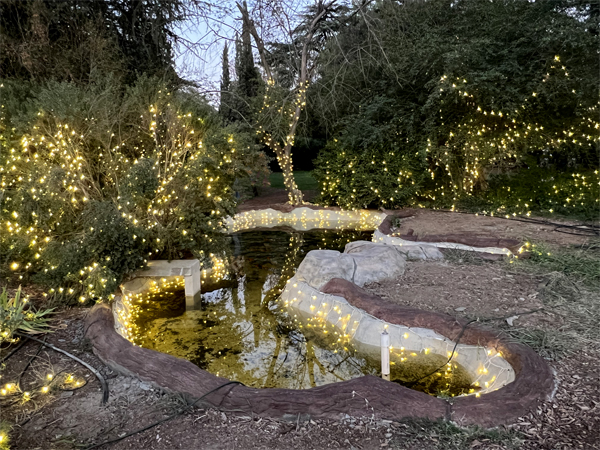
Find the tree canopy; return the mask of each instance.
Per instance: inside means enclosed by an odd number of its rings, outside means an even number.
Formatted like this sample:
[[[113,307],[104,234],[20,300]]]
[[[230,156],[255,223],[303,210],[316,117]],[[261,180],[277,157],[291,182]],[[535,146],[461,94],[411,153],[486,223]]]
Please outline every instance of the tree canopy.
[[[320,118],[320,127],[331,137],[317,164],[317,174],[323,185],[323,200],[349,206],[383,205],[396,206],[413,201],[416,194],[422,199],[456,198],[485,190],[490,174],[505,170],[543,164],[565,167],[594,167],[598,160],[598,35],[593,20],[596,10],[583,3],[513,0],[494,2],[479,0],[404,2],[383,0],[349,19],[321,53],[318,75],[309,93],[310,111]]]

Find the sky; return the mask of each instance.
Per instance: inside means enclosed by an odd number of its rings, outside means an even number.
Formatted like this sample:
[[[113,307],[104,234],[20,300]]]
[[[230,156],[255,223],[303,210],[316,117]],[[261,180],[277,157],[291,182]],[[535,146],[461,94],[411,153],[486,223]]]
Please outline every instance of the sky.
[[[228,40],[232,45],[236,32],[241,30],[241,23],[240,14],[235,4],[235,0],[222,0],[210,10],[202,10],[194,17],[190,18],[180,25],[175,31],[181,38],[176,48],[176,67],[178,74],[184,78],[198,83],[206,94],[211,97],[213,102],[218,102],[218,94],[222,71],[222,54],[224,45]],[[256,22],[260,32],[266,42],[275,40],[285,27],[293,27],[293,22],[286,21],[283,12],[300,11],[315,0],[248,0],[248,7]],[[261,28],[260,13],[272,22],[275,16],[267,14],[274,8],[278,8],[279,14],[276,19],[284,18],[283,22],[275,23],[270,27]],[[230,69],[234,68],[233,60],[235,53],[230,45]],[[298,16],[292,12],[289,16]]]

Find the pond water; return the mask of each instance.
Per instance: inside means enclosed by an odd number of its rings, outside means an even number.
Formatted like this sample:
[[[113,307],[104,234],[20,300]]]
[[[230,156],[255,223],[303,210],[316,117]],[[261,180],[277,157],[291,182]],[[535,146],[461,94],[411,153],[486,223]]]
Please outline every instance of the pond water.
[[[298,319],[292,320],[278,300],[280,293],[308,251],[323,248],[342,251],[346,243],[358,240],[371,240],[371,232],[322,230],[305,232],[265,231],[247,231],[230,235],[233,255],[229,278],[219,284],[205,284],[211,291],[203,292],[197,309],[186,311],[183,281],[173,278],[158,280],[151,290],[134,299],[132,339],[137,345],[181,357],[214,374],[258,388],[280,388],[303,389],[354,378],[369,374],[379,376],[380,364],[379,354],[364,354],[337,339],[336,333],[324,333]],[[473,392],[472,380],[468,372],[457,363],[446,364],[447,358],[441,355],[407,352],[391,356],[391,380],[432,395],[457,395]]]

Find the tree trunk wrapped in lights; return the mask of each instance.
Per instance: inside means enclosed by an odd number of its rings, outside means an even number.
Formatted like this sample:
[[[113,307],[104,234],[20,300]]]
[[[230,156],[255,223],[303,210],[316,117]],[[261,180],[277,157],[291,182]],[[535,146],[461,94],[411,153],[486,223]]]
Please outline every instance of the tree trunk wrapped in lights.
[[[313,50],[313,39],[320,25],[332,12],[336,0],[328,2],[318,1],[311,12],[305,23],[290,32],[290,38],[294,41],[298,42],[292,35],[302,30],[304,35],[300,40],[302,44],[297,75],[293,76],[291,89],[288,90],[281,86],[281,82],[274,75],[264,43],[248,10],[246,3],[236,3],[241,13],[244,25],[254,39],[267,80],[266,94],[264,98],[263,106],[260,112],[265,126],[259,126],[258,133],[266,144],[275,152],[279,166],[282,170],[284,185],[288,192],[290,203],[295,205],[303,203],[303,196],[294,179],[293,172],[292,149],[302,109],[306,104],[306,90],[316,64],[308,64]],[[278,102],[274,99],[285,90],[289,94]],[[288,99],[290,90],[294,99],[291,103]],[[290,48],[296,44],[292,43]]]

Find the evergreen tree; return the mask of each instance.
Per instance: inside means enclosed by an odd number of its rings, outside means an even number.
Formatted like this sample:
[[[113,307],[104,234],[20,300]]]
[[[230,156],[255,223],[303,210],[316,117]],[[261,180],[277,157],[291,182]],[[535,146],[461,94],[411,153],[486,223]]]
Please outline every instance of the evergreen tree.
[[[225,43],[222,60],[222,75],[220,91],[220,100],[219,113],[223,119],[224,123],[227,123],[231,121],[231,83],[229,70],[229,66],[228,45]]]
[[[236,46],[235,69],[237,78],[234,91],[235,101],[234,111],[232,113],[236,120],[248,123],[253,123],[253,108],[254,100],[257,96],[262,79],[260,73],[254,63],[254,59],[251,42],[250,31],[246,22],[244,20],[242,28],[242,33],[236,37]]]
[[[53,1],[31,0],[0,0],[0,77],[34,81],[42,81],[50,79],[88,83],[94,71],[109,73],[121,76],[126,84],[132,85],[140,74],[168,77],[171,81],[180,82],[174,70],[174,60],[172,45],[176,38],[171,28],[186,17],[188,5],[180,0],[165,2],[158,0],[101,0],[91,1],[69,0]]]

